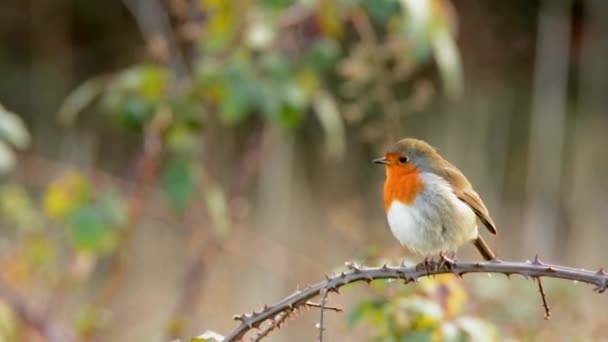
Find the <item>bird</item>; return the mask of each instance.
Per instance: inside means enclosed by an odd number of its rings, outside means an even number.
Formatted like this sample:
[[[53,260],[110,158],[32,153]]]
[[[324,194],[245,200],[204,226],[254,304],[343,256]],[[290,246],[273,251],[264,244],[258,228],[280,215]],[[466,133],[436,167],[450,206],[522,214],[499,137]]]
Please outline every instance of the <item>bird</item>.
[[[394,144],[383,157],[375,159],[371,162],[385,166],[386,178],[384,185],[384,207],[391,232],[400,243],[412,251],[425,256],[425,263],[438,254],[442,260],[453,263],[452,259],[445,255],[451,253],[455,254],[457,249],[471,241],[485,260],[493,260],[497,256],[479,233],[479,227],[484,225],[491,234],[497,235],[496,226],[483,201],[463,173],[455,166],[441,156],[436,149],[426,142],[415,138],[405,138]]]

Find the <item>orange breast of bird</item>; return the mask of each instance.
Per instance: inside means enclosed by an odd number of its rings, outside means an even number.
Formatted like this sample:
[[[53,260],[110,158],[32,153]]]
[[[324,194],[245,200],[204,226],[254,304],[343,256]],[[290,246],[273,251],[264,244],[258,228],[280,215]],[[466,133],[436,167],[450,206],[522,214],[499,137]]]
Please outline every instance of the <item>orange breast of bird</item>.
[[[388,165],[386,168],[386,175],[387,177],[384,186],[384,200],[385,210],[388,212],[393,201],[397,200],[406,205],[411,205],[415,201],[416,195],[424,190],[424,182],[420,176],[420,172],[414,166],[409,164],[402,165],[396,164],[398,165]]]

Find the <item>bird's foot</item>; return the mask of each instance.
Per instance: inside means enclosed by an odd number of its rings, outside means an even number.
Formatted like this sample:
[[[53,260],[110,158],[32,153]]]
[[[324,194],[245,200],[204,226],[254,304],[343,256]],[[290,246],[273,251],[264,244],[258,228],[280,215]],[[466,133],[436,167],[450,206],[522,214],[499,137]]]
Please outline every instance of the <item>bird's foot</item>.
[[[439,256],[440,258],[440,262],[437,269],[441,269],[442,267],[446,266],[448,270],[452,268],[455,264],[454,256],[450,257],[447,254],[449,253],[440,252]]]
[[[416,270],[424,270],[426,274],[427,278],[430,274],[430,267],[431,267],[433,263],[432,259],[429,261],[428,255],[427,257],[425,257],[423,261],[416,265]]]

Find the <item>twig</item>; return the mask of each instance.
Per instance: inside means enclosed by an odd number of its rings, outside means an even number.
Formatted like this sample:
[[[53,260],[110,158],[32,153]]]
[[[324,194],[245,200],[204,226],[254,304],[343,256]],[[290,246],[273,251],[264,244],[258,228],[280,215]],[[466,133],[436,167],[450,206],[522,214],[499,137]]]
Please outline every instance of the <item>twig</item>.
[[[280,328],[281,324],[288,318],[293,311],[289,310],[280,313],[275,316],[274,319],[271,319],[269,324],[264,328],[260,330],[256,336],[252,340],[252,342],[256,342],[261,340],[274,330]]]
[[[271,306],[265,306],[261,311],[248,314],[234,316],[235,319],[241,321],[240,325],[236,328],[225,338],[224,342],[230,342],[239,340],[250,330],[258,327],[264,322],[283,312],[290,312],[304,306],[310,299],[319,295],[324,288],[330,291],[337,291],[341,287],[348,284],[361,281],[370,282],[375,279],[402,279],[407,284],[427,275],[427,271],[418,269],[414,266],[397,266],[367,267],[349,264],[350,271],[330,277],[323,281],[303,290],[295,292],[278,303]],[[467,273],[496,273],[508,275],[519,274],[526,278],[537,277],[546,277],[573,280],[595,285],[594,291],[602,293],[608,288],[608,274],[602,269],[596,272],[543,263],[536,258],[533,262],[509,262],[498,260],[494,260],[487,262],[464,262],[456,261],[449,269],[434,267],[428,270],[428,275],[445,274],[452,273],[460,277]]]
[[[318,325],[319,332],[319,336],[318,340],[319,342],[323,342],[324,322],[324,317],[325,305],[327,301],[328,293],[329,292],[328,288],[325,288],[321,291],[322,295],[322,299],[320,305],[320,319]]]
[[[540,277],[536,277],[539,289],[539,292],[541,296],[543,307],[545,311],[545,320],[549,320],[551,316],[550,311],[547,300],[542,281]],[[537,253],[535,256],[533,263],[538,264],[542,264]]]
[[[544,290],[543,284],[540,277],[536,277],[537,282],[538,284],[539,290],[542,300],[543,307],[545,311],[545,320],[549,320],[551,316],[550,309],[547,302],[546,294]]]
[[[343,312],[343,309],[338,307],[330,306],[325,305],[324,308],[325,310],[329,310],[337,312]],[[309,301],[308,301],[304,304],[308,307],[310,307],[321,308],[321,304]]]

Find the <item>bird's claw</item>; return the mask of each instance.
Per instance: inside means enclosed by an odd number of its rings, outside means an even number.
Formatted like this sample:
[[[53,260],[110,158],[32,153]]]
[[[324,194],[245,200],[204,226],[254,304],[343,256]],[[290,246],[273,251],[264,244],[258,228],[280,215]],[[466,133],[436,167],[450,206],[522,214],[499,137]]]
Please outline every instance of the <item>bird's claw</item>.
[[[446,266],[448,270],[452,268],[455,264],[455,263],[454,259],[446,255],[446,253],[442,252],[440,252],[439,256],[440,258],[440,262],[438,266],[438,269],[440,269],[445,266]]]

